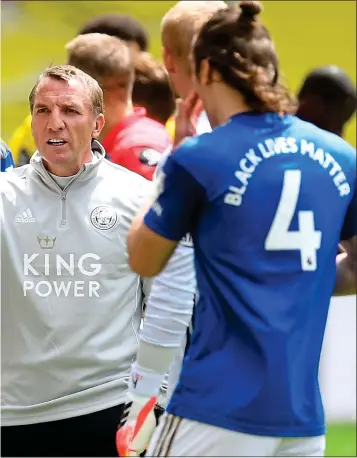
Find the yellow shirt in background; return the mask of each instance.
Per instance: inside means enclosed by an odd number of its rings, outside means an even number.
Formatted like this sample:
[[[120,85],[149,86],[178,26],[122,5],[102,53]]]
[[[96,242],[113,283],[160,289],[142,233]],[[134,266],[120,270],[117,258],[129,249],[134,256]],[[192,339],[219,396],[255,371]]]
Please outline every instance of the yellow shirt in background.
[[[31,124],[32,115],[28,115],[22,124],[16,128],[10,139],[8,143],[9,147],[12,152],[14,161],[17,167],[28,163],[36,149],[32,135]]]
[[[174,139],[175,129],[175,119],[176,118],[172,117],[171,118],[170,117],[166,123],[166,128],[169,134],[171,139],[173,140]]]

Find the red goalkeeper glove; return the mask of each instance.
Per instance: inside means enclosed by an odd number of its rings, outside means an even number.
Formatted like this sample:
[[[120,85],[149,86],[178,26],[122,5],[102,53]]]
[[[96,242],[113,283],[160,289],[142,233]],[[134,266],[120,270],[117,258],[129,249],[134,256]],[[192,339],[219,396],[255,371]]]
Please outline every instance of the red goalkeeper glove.
[[[116,445],[119,456],[124,457],[139,457],[146,449],[153,433],[156,427],[156,418],[154,413],[154,409],[156,405],[157,398],[154,396],[150,398],[140,396],[136,396],[129,393],[128,397],[128,401],[125,405],[122,416],[120,420],[116,436]]]

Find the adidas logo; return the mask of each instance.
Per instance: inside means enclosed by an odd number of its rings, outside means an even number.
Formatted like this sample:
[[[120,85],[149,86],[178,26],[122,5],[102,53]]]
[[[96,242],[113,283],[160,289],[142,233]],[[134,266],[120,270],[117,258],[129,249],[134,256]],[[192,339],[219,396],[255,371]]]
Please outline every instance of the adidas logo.
[[[36,220],[32,215],[32,213],[30,209],[28,207],[25,211],[20,213],[16,216],[15,221],[18,223],[32,223],[36,221]]]

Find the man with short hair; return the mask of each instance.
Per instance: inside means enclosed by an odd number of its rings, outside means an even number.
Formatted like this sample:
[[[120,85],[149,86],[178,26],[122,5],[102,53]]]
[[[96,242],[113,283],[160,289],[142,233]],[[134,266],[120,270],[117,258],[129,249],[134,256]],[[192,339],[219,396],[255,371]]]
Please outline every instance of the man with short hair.
[[[127,43],[131,51],[135,54],[145,51],[149,48],[149,37],[145,28],[134,18],[128,15],[114,14],[105,14],[92,18],[80,28],[78,35],[83,34],[98,33],[105,34],[119,38]],[[9,141],[9,145],[13,155],[16,165],[20,166],[28,163],[36,148],[33,139],[31,131],[31,115],[29,114],[22,123],[14,131]]]
[[[78,36],[66,45],[68,63],[81,69],[97,80],[104,92],[104,100],[106,124],[99,138],[103,145],[110,160],[131,170],[151,180],[157,164],[163,152],[172,144],[165,127],[156,121],[147,117],[145,107],[133,107],[132,100],[132,90],[134,82],[134,66],[132,56],[126,44],[117,38],[103,34],[87,34]]]
[[[1,261],[2,265],[1,312],[2,324],[1,351],[2,400],[1,456],[84,456],[91,457],[116,456],[115,433],[126,397],[128,374],[137,349],[137,333],[139,329],[143,304],[149,293],[150,283],[132,272],[128,264],[126,244],[127,233],[132,219],[151,192],[151,183],[137,174],[104,159],[105,151],[95,139],[99,137],[104,125],[102,90],[94,79],[77,68],[66,65],[46,68],[31,92],[30,101],[33,134],[37,149],[29,164],[3,174],[0,186]]]
[[[174,113],[176,105],[174,94],[171,87],[168,75],[165,68],[162,63],[156,60],[150,53],[142,52],[135,57],[134,66],[135,64],[135,79],[133,87],[132,99],[135,106],[145,106],[148,117],[155,120],[160,123],[165,125],[169,119]]]
[[[336,66],[326,66],[317,68],[312,71],[306,76],[298,93],[299,107],[298,106],[297,116],[304,120],[312,123],[323,129],[336,134],[342,137],[347,123],[356,112],[357,102],[357,98],[356,87],[344,70]]]
[[[163,49],[163,61],[170,78],[171,84],[181,99],[185,99],[189,94],[192,89],[192,71],[190,58],[192,41],[204,23],[206,23],[211,16],[220,9],[227,8],[227,4],[222,1],[211,1],[207,2],[197,1],[179,1],[165,14],[161,22],[161,38]],[[197,120],[197,133],[203,133],[211,130],[205,111],[201,111],[200,115]],[[171,137],[174,138],[175,127],[172,121],[168,126],[171,133]]]

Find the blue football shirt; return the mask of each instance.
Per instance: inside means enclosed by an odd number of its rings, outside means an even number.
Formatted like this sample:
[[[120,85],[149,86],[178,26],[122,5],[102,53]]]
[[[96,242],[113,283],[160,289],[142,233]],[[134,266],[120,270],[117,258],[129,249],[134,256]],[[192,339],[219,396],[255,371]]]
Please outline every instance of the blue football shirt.
[[[1,169],[1,173],[11,169],[15,167],[11,152],[6,144],[1,140],[0,149]]]
[[[224,125],[207,134],[186,140],[166,161],[161,176],[158,198],[145,218],[145,224],[156,233],[168,239],[178,241],[188,232],[192,234],[195,251],[195,262],[199,295],[192,338],[177,387],[167,410],[175,415],[220,427],[250,434],[284,437],[314,436],[325,434],[324,415],[318,381],[318,366],[330,299],[334,288],[338,242],[356,235],[356,151],[343,140],[295,117],[270,114],[241,113],[234,116]]]

